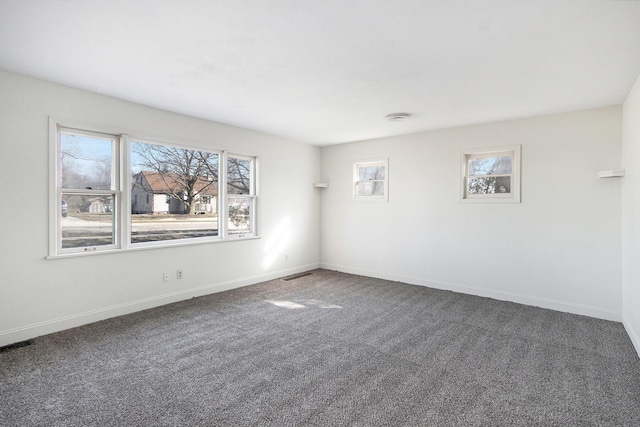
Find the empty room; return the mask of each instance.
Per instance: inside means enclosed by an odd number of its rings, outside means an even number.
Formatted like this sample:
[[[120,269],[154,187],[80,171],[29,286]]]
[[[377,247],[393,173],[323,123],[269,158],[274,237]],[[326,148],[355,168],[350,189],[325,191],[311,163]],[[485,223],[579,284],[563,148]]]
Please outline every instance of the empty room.
[[[0,0],[0,186],[4,197],[0,217],[0,426],[627,426],[640,425],[640,0],[548,1],[336,1]]]

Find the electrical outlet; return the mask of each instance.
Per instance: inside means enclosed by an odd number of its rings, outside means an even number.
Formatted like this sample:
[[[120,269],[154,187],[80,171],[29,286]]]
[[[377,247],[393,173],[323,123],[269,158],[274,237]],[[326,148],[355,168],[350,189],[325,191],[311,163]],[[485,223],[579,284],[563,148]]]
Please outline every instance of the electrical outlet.
[[[163,282],[168,282],[169,280],[169,273],[163,273]]]
[[[176,278],[178,279],[182,279],[183,277],[183,270],[177,270],[176,274]]]
[[[284,257],[284,261],[288,261],[289,257],[288,254],[285,254]]]

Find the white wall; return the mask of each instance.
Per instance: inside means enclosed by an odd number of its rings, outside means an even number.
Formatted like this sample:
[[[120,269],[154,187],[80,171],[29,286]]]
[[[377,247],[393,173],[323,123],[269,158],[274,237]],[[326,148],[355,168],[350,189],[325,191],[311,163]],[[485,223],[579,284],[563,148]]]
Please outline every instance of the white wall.
[[[0,163],[0,187],[3,198],[0,216],[0,346],[65,328],[169,302],[318,267],[319,255],[319,193],[312,185],[319,175],[319,148],[263,134],[184,116],[12,74],[0,72]],[[75,258],[46,260],[48,245],[48,158],[49,154],[48,115],[117,127],[150,136],[185,140],[196,148],[224,148],[240,153],[260,156],[262,239],[87,256]],[[184,280],[175,280],[176,269],[184,270]],[[162,283],[162,274],[169,271],[173,280]],[[284,262],[285,252],[290,259]]]
[[[180,115],[15,75],[0,72],[0,141],[1,147],[0,188],[4,197],[0,218],[0,346],[5,344],[116,315],[305,270],[318,266],[514,301],[614,320],[622,320],[622,249],[624,242],[624,321],[637,346],[640,327],[640,251],[638,235],[640,213],[640,86],[637,82],[624,107],[625,178],[598,179],[597,171],[621,168],[622,130],[622,106],[444,130],[322,148]],[[160,138],[183,139],[196,148],[224,148],[261,157],[262,239],[48,260],[48,115],[107,125]],[[463,204],[459,202],[459,165],[461,149],[522,144],[522,204]],[[357,203],[352,200],[352,161],[389,158],[390,196],[388,204]],[[162,283],[162,272],[184,269],[185,279]],[[312,181],[328,180],[329,189],[313,189]],[[624,182],[624,217],[621,196]]]
[[[622,243],[623,253],[623,322],[640,356],[640,76],[623,104],[623,166],[627,174],[623,179]]]
[[[322,267],[497,298],[619,321],[622,309],[621,266],[621,182],[619,178],[598,179],[597,171],[621,168],[621,107],[611,107],[585,111],[481,125],[326,147],[321,150],[322,177],[331,184],[321,195],[321,251]],[[522,144],[522,204],[475,204],[459,202],[460,172],[460,153],[462,149],[511,145]],[[352,161],[389,158],[389,203],[365,203],[352,201]]]

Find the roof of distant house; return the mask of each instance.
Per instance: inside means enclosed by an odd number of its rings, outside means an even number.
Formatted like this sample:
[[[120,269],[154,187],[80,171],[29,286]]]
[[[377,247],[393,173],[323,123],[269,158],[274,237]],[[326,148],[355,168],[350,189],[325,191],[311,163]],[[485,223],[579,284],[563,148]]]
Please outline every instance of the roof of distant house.
[[[161,173],[149,171],[140,172],[145,178],[153,193],[167,194],[168,193],[179,193],[182,191],[182,187],[181,183],[183,179],[181,175],[170,173]],[[217,182],[209,180],[203,177],[198,177],[195,188],[198,193],[202,195],[206,195],[217,196]]]

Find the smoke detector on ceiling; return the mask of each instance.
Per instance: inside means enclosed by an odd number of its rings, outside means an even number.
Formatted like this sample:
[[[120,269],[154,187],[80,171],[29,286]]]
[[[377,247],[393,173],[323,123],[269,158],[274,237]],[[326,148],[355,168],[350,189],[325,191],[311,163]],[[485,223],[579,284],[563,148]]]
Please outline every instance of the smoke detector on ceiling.
[[[410,113],[391,113],[386,116],[387,121],[402,121],[406,120],[410,117]]]

